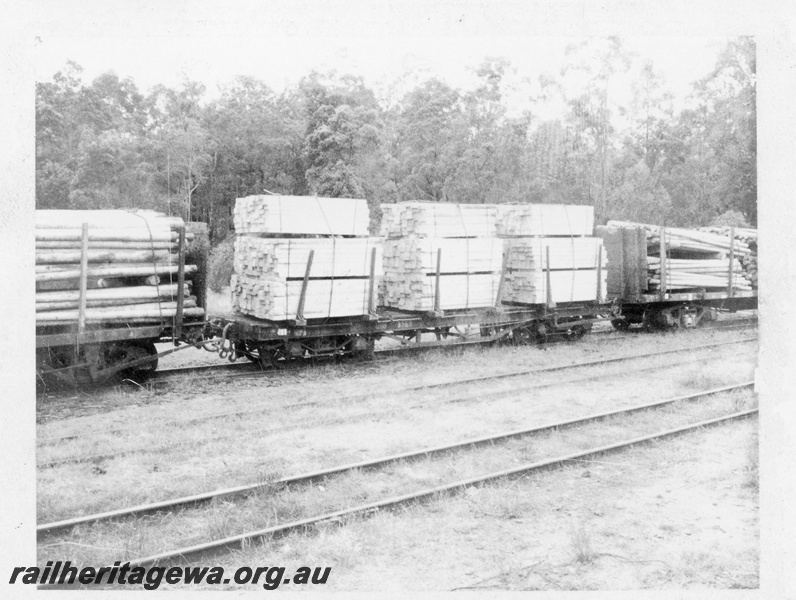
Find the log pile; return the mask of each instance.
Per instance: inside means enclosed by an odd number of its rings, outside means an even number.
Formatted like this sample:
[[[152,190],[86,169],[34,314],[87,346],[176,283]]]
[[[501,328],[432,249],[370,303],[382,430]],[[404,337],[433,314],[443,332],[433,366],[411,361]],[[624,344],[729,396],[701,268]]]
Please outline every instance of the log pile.
[[[756,229],[744,228],[732,228],[726,226],[722,227],[708,227],[700,228],[699,231],[704,231],[724,236],[728,236],[734,234],[735,239],[748,245],[751,251],[750,253],[742,254],[740,258],[743,270],[746,277],[750,282],[753,289],[757,289],[758,285],[758,270],[757,249],[758,235]]]
[[[720,290],[750,291],[757,286],[756,233],[743,230],[732,238],[728,227],[726,232],[676,228],[665,228],[665,239],[661,239],[661,227],[645,224],[610,221],[605,229],[605,236],[616,236],[618,231],[632,232],[624,236],[644,236],[647,244],[633,246],[636,254],[644,252],[644,256],[627,256],[618,278],[628,280],[628,266],[646,263],[645,286],[647,292],[660,292],[663,285],[666,291],[678,292],[701,289],[713,291]],[[629,279],[635,279],[635,269]]]
[[[182,220],[151,211],[95,210],[40,210],[35,213],[36,265],[36,326],[61,325],[77,323],[81,315],[81,286],[85,291],[82,300],[84,323],[167,323],[178,314],[179,231],[184,225]],[[204,311],[191,294],[191,281],[186,279],[183,291],[183,317],[197,319],[204,317]],[[183,269],[186,277],[196,272],[197,267],[189,264]]]
[[[362,237],[368,235],[369,211],[366,201],[357,199],[261,195],[236,199],[233,215],[236,234],[255,234],[277,236],[304,235],[348,236]]]
[[[381,246],[379,238],[367,238],[369,218],[366,200],[334,198],[271,196],[251,196],[237,200],[234,211],[236,231],[234,258],[234,272],[231,282],[232,305],[235,312],[273,321],[283,321],[367,315],[375,306],[375,291],[381,276]]]
[[[448,310],[495,306],[503,258],[502,240],[493,237],[475,238],[454,238],[422,237],[411,235],[406,237],[384,239],[384,283],[382,291],[382,301],[385,306],[410,311]],[[439,299],[437,302],[437,266],[439,256]]]
[[[602,239],[591,237],[593,222],[593,207],[561,205],[530,204],[517,206],[508,204],[502,211],[498,229],[505,241],[506,271],[502,300],[507,303],[536,304],[593,301],[606,295],[606,257],[602,251]]]

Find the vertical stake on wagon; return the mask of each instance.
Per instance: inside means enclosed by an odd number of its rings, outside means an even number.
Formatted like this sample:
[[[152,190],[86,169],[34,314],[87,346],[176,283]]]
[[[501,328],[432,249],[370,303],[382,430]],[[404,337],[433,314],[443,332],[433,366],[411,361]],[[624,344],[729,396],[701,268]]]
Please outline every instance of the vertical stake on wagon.
[[[666,228],[663,226],[660,227],[660,246],[659,250],[660,270],[659,300],[664,302],[667,289],[667,259],[666,236]]]
[[[601,243],[598,248],[597,273],[597,282],[596,303],[599,304],[602,302],[602,287],[601,283],[602,275],[602,253],[603,247]]]
[[[434,307],[434,312],[439,315],[440,312],[441,301],[440,298],[440,282],[441,260],[441,246],[437,252],[436,270],[435,277],[435,284]]]
[[[554,308],[555,304],[552,298],[551,282],[550,259],[550,249],[549,245],[545,246],[546,254],[546,262],[545,266],[546,276],[546,308]]]
[[[502,264],[501,275],[499,281],[495,302],[495,308],[498,309],[501,307],[503,292],[505,283],[506,271],[508,259],[508,252],[510,252],[510,248],[503,252],[502,260]]]
[[[184,307],[185,269],[185,252],[186,234],[184,222],[178,229],[179,234],[178,257],[178,284],[177,297],[176,320],[171,342],[176,346],[182,335],[182,326]]]
[[[371,251],[371,255],[369,279],[369,290],[368,313],[370,316],[374,316],[376,311],[375,308],[375,299],[376,295],[375,282],[376,252],[376,247],[373,247]]]
[[[300,295],[298,305],[296,317],[297,324],[303,325],[307,323],[304,318],[304,309],[307,290],[311,269],[314,257],[314,249],[311,249],[309,253]]]
[[[80,281],[79,302],[78,325],[78,336],[84,332],[86,319],[85,315],[86,307],[87,283],[88,257],[88,249],[89,241],[88,230],[89,226],[87,222],[82,224],[81,245],[81,258]],[[79,348],[79,337],[77,344]]]
[[[728,283],[728,295],[731,299],[733,297],[734,269],[735,231],[735,227],[730,227],[730,237],[729,260]]]

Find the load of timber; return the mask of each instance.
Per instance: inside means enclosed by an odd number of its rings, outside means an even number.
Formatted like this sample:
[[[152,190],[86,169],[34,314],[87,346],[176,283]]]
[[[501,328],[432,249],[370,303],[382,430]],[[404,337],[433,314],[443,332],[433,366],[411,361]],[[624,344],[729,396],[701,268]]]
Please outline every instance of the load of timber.
[[[413,235],[421,237],[446,238],[463,238],[492,237],[496,235],[499,210],[497,205],[481,204],[465,204],[411,201],[394,204],[382,204],[381,236],[387,238],[399,238]]]
[[[502,294],[503,301],[510,303],[533,304],[581,302],[594,302],[606,297],[606,262],[603,252],[601,239],[584,237],[534,237],[506,239],[506,271],[504,287]]]
[[[503,257],[502,240],[493,237],[475,238],[442,238],[412,236],[384,239],[384,267],[383,304],[388,307],[410,311],[448,310],[490,307],[495,305],[500,280]]]
[[[582,236],[589,236],[593,235],[594,219],[594,211],[592,206],[584,205],[534,204],[510,205],[499,205],[500,214],[497,224],[497,235],[501,237],[517,237],[540,236],[550,237],[559,236],[567,237]]]
[[[497,228],[505,243],[505,279],[501,298],[505,303],[537,304],[599,301],[606,295],[606,261],[602,248],[602,239],[591,237],[593,224],[593,207],[582,205],[528,204],[503,206]]]
[[[234,268],[231,284],[233,308],[236,312],[274,321],[366,315],[376,302],[370,298],[372,274],[375,287],[381,275],[381,247],[379,238],[326,238],[300,239],[260,238],[241,235],[235,239]],[[305,299],[300,311],[302,292]]]
[[[375,310],[375,292],[381,277],[381,246],[379,238],[368,238],[369,211],[365,199],[271,196],[250,196],[238,199],[234,210],[236,231],[234,254],[234,273],[231,280],[232,307],[234,312],[272,321],[285,321],[339,317],[366,316]]]
[[[179,315],[198,320],[204,317],[204,311],[192,294],[192,281],[184,279],[180,298],[180,230],[185,227],[183,220],[152,211],[96,210],[39,210],[35,212],[36,264],[36,326],[80,324],[168,323]],[[197,265],[183,265],[183,277],[196,273]],[[185,234],[183,241],[192,235]]]
[[[369,210],[366,200],[342,198],[304,197],[271,195],[258,195],[236,199],[233,215],[236,234],[253,234],[273,236],[303,235],[354,236],[363,237],[368,235],[369,219]]]
[[[597,231],[605,241],[611,267],[608,290],[609,297],[632,298],[644,293],[660,293],[699,290],[711,291],[724,290],[731,294],[737,291],[752,291],[757,285],[756,252],[756,233],[752,238],[745,229],[737,236],[731,227],[726,233],[692,229],[659,227],[640,223],[609,221],[606,227],[598,227]]]

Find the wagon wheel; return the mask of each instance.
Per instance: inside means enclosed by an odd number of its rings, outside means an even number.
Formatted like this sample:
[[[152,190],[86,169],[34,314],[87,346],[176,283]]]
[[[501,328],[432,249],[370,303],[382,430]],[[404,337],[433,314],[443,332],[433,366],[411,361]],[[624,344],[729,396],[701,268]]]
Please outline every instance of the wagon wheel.
[[[629,321],[623,318],[617,318],[615,319],[611,319],[611,325],[617,330],[621,331],[625,331],[629,329],[630,325]]]
[[[255,363],[260,363],[259,350],[256,342],[247,341],[243,340],[235,341],[235,351],[239,357],[242,356]]]
[[[513,344],[517,346],[522,345],[528,345],[532,343],[534,339],[534,334],[532,330],[528,327],[519,327],[514,329],[512,333],[512,340]]]
[[[537,323],[534,330],[534,335],[536,343],[540,345],[547,343],[549,335],[548,329],[545,323]]]
[[[497,329],[492,326],[480,325],[480,333],[481,337],[491,337],[497,333]]]
[[[145,358],[152,357],[150,361],[104,376],[101,380],[107,380],[114,376],[120,379],[128,379],[138,382],[145,381],[156,372],[158,364],[157,349],[152,341],[140,341],[116,343],[107,349],[105,362],[108,367],[115,366]]]
[[[587,330],[583,325],[575,325],[567,330],[566,335],[566,339],[570,341],[574,341],[580,339],[586,334]]]
[[[264,342],[260,342],[258,345],[258,356],[260,366],[264,369],[280,369],[284,368],[284,362],[286,358],[285,354],[281,345],[270,345]]]

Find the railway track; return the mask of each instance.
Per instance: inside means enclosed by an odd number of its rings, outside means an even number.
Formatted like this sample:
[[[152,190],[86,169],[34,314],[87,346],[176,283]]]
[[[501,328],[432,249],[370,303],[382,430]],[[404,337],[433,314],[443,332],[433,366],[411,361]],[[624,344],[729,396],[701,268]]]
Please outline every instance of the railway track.
[[[756,341],[756,336],[739,340],[713,343],[641,354],[632,354],[567,364],[508,372],[405,387],[387,394],[402,394],[472,385],[541,374],[573,370],[662,356],[730,346]],[[162,446],[151,446],[105,453],[71,457],[40,463],[38,468],[50,468],[74,463],[106,460],[141,452],[160,452],[181,447],[179,443]],[[160,422],[159,425],[180,427],[217,419],[225,419],[250,414],[262,414],[264,407],[258,405],[232,411],[224,411],[200,417]],[[325,404],[353,402],[370,398],[375,394],[368,392],[332,399],[315,399],[267,407],[272,410],[297,409]],[[459,403],[518,394],[516,389],[506,391],[480,392],[476,394],[449,398],[442,402],[448,404]],[[569,383],[593,380],[614,374],[599,373],[571,381],[544,383],[535,382],[524,386],[523,390],[536,389]],[[40,438],[41,443],[58,443],[79,438],[79,433],[49,438]],[[124,428],[103,429],[104,434],[123,434],[129,430]],[[404,410],[426,406],[427,400],[401,406]],[[288,430],[284,425],[260,431],[264,434]],[[204,444],[226,438],[228,434],[203,438]],[[666,366],[674,366],[692,360],[688,358],[681,361],[669,362]],[[353,420],[349,414],[344,420]],[[301,426],[308,427],[308,423],[302,422]],[[373,413],[365,413],[366,418]]]
[[[489,483],[509,482],[534,473],[548,472],[583,463],[604,455],[753,417],[757,414],[758,408],[746,408],[741,410],[735,409],[672,424],[653,432],[637,431],[589,446],[561,451],[551,456],[515,464],[507,468],[500,465],[492,465],[493,469],[467,477],[455,476],[444,482],[403,493],[389,493],[369,498],[366,493],[359,502],[336,502],[337,506],[321,506],[315,511],[270,523],[266,520],[267,526],[242,527],[237,534],[205,538],[198,542],[134,556],[116,556],[116,561],[126,563],[130,567],[183,564],[240,549],[247,549],[260,540],[274,540],[289,534],[306,532],[318,526],[326,527],[343,525],[351,518],[366,519],[386,510],[438,501],[473,487]],[[290,484],[294,493],[313,490],[312,482],[340,475],[344,468],[363,470],[367,468],[380,472],[394,461],[421,461],[436,454],[453,453],[480,446],[493,446],[507,440],[509,435],[532,435],[547,427],[557,430],[576,426],[590,417],[594,420],[612,419],[615,415],[607,412],[538,427],[524,432],[504,432],[502,441],[499,435],[377,459],[368,467],[361,463],[296,476]],[[189,504],[154,507],[152,511],[158,515],[149,520],[142,521],[140,525],[151,527],[179,518],[193,524],[209,513],[192,514],[192,506],[210,501],[199,496],[185,499]],[[93,515],[82,518],[102,517],[91,522],[81,522],[80,535],[86,535],[96,543],[102,543],[102,531],[115,532],[122,528],[121,519],[143,516],[141,512],[134,514],[117,514]],[[69,532],[76,526],[57,527],[57,522],[40,526],[39,548],[56,547],[58,543],[46,545],[61,535],[67,535],[71,545],[81,538]],[[217,492],[241,495],[262,492],[280,493],[274,486],[282,482],[275,482],[267,486],[259,485],[250,491],[222,490]],[[626,410],[655,410],[655,404],[688,401],[688,396],[632,407]],[[753,385],[747,383],[701,393],[719,394]],[[103,557],[92,564],[110,564],[111,560]],[[227,505],[234,512],[237,505],[230,501]],[[100,527],[99,531],[93,531],[92,526]]]
[[[166,510],[173,510],[200,503],[222,498],[226,499],[243,496],[256,492],[264,492],[297,484],[315,482],[351,471],[372,469],[403,461],[412,460],[504,441],[508,439],[521,437],[578,425],[682,402],[691,401],[726,392],[754,388],[754,382],[751,381],[695,393],[592,414],[581,417],[526,428],[511,430],[454,443],[434,446],[374,459],[357,462],[287,477],[265,483],[259,482],[168,500],[43,524],[37,527],[38,534],[67,530],[80,525],[136,516]]]

